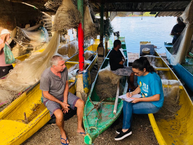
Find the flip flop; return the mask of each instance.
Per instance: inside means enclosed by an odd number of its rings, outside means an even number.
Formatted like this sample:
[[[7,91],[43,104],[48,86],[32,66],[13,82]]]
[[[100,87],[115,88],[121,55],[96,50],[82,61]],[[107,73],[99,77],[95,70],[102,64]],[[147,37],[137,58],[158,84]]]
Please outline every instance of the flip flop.
[[[64,140],[66,143],[61,142],[62,145],[69,145],[69,143],[67,143],[68,138],[65,139],[60,136],[61,140]]]

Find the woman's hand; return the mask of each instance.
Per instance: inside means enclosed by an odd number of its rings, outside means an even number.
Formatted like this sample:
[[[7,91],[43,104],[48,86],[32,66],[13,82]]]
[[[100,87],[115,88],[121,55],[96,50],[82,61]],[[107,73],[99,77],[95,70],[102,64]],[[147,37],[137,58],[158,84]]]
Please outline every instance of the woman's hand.
[[[141,98],[131,98],[133,99],[132,103],[136,103],[140,102]]]
[[[129,98],[130,98],[134,95],[133,94],[132,92],[128,92],[127,94],[126,92],[126,96]]]

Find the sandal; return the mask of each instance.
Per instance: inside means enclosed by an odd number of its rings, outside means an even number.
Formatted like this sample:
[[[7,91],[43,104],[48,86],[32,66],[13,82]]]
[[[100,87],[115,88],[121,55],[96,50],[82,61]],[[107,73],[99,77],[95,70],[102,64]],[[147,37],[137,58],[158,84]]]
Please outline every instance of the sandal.
[[[67,143],[68,138],[65,139],[60,136],[61,140],[64,140],[66,143],[61,142],[62,145],[69,145],[69,143]]]
[[[86,134],[85,132],[79,132],[79,134],[83,135],[87,135]]]

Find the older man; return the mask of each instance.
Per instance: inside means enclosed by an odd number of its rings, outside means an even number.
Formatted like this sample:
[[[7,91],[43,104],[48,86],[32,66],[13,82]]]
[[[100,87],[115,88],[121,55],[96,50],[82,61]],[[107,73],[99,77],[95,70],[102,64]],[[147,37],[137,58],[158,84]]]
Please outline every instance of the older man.
[[[72,109],[77,108],[77,112],[78,122],[77,132],[83,134],[85,132],[82,125],[83,112],[84,106],[84,101],[80,99],[76,96],[69,92],[68,79],[68,71],[65,65],[65,62],[61,56],[57,55],[56,55],[52,57],[51,62],[51,67],[47,68],[43,73],[40,80],[40,89],[42,90],[43,98],[43,102],[50,112],[51,115],[55,114],[56,120],[56,125],[59,127],[61,135],[61,143],[67,145],[69,142],[66,135],[64,130],[64,126],[63,113],[67,113],[69,109],[68,107],[71,107]]]

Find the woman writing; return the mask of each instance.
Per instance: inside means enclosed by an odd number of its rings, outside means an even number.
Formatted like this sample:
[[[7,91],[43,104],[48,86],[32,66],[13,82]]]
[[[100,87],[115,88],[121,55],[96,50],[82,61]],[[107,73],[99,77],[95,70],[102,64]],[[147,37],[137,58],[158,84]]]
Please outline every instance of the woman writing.
[[[163,90],[161,80],[159,76],[156,73],[154,69],[150,64],[146,57],[142,57],[136,60],[135,60],[133,64],[132,65],[132,69],[135,75],[137,75],[138,79],[137,78],[138,87],[132,92],[126,93],[127,97],[134,99],[132,100],[134,101],[130,102],[123,101],[123,124],[121,129],[116,130],[116,134],[117,132],[118,134],[115,138],[116,142],[117,141],[121,140],[131,135],[132,133],[131,126],[132,114],[145,114],[154,113],[158,112],[161,107],[163,106],[164,98]],[[131,97],[139,93],[141,93],[142,98],[137,98]]]
[[[7,29],[3,29],[1,32],[0,37],[0,78],[8,74],[11,69],[13,69],[13,68],[12,64],[6,64],[5,59],[4,50],[3,50],[5,46],[5,44],[9,46],[10,45],[6,42],[8,41],[10,37],[10,33]]]

